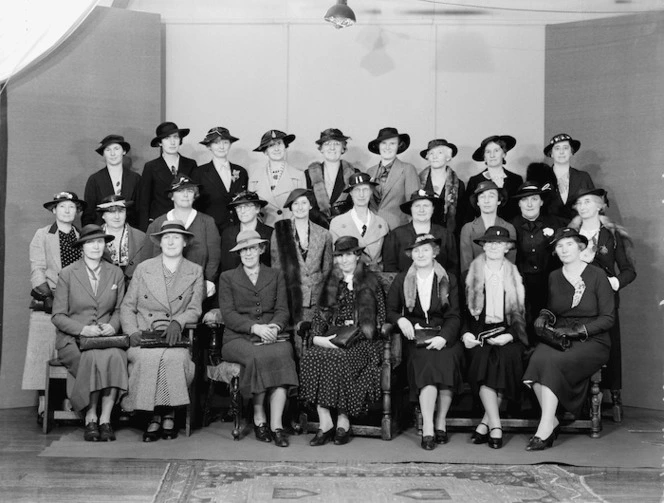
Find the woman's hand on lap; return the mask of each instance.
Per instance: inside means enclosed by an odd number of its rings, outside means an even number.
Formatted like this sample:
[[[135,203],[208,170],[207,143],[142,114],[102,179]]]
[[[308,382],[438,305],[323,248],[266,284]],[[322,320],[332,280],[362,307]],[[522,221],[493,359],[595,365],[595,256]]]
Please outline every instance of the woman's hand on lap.
[[[96,325],[88,325],[83,328],[80,333],[81,336],[94,337],[96,337],[102,335],[102,331],[100,327],[99,326],[95,324]]]
[[[462,337],[462,342],[463,342],[466,349],[471,349],[475,347],[480,345],[480,341],[477,340],[472,333],[468,332],[466,332]]]
[[[415,337],[414,332],[414,328],[411,322],[407,318],[403,317],[398,319],[397,323],[400,330],[406,339],[410,340],[414,340]]]
[[[320,347],[332,349],[338,349],[338,347],[330,340],[337,336],[334,334],[330,336],[315,336],[313,339],[313,344]]]
[[[431,338],[426,341],[424,341],[429,343],[426,349],[431,350],[441,350],[445,347],[447,340],[441,336],[436,336],[432,338]]]

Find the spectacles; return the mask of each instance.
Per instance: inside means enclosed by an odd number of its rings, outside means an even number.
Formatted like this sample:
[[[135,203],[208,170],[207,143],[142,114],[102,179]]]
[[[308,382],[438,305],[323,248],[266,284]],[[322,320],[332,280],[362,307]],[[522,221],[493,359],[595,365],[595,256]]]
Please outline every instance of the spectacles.
[[[259,246],[255,245],[253,246],[244,248],[239,250],[239,253],[245,255],[252,255],[258,253],[260,249]]]

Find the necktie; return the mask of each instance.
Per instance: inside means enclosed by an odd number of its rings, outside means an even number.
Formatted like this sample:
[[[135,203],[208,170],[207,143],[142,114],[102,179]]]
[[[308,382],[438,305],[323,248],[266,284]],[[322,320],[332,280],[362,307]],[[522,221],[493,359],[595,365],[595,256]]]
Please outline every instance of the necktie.
[[[362,226],[361,236],[364,237],[367,230],[367,228],[366,224]]]
[[[177,175],[177,170],[175,166],[171,166],[171,171],[174,176]]]

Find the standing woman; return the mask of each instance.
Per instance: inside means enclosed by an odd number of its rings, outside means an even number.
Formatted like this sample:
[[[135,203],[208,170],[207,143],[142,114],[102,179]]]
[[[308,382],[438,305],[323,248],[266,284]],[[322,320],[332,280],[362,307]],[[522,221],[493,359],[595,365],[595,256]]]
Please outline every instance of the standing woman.
[[[625,228],[611,221],[604,213],[608,203],[607,192],[602,189],[586,189],[576,194],[572,201],[575,210],[580,214],[570,222],[569,227],[578,230],[579,234],[588,239],[589,245],[581,254],[581,258],[584,262],[593,264],[601,268],[607,275],[612,288],[615,293],[615,321],[609,332],[611,343],[611,351],[606,371],[602,374],[602,386],[610,390],[613,403],[613,417],[616,422],[622,421],[622,404],[620,395],[622,386],[621,339],[619,316],[619,291],[635,280],[636,274],[633,257],[633,243]]]
[[[419,328],[434,328],[438,331],[425,341],[426,346],[418,347],[414,344],[405,344],[407,370],[411,401],[419,401],[423,421],[421,447],[426,450],[433,450],[437,444],[444,444],[448,442],[446,418],[454,393],[461,391],[463,384],[461,370],[463,359],[463,347],[457,343],[460,325],[457,282],[454,274],[449,274],[435,259],[440,247],[440,240],[431,234],[419,234],[408,247],[414,262],[408,270],[398,274],[391,286],[388,296],[388,321],[397,325],[406,339],[411,341],[415,340],[415,330]]]
[[[183,347],[149,348],[140,347],[141,331],[164,326],[153,326],[153,322],[162,322],[166,325],[165,336],[169,346],[180,341],[183,329],[187,323],[196,323],[200,319],[205,291],[202,267],[184,258],[183,251],[193,237],[192,233],[185,229],[183,222],[177,220],[163,222],[159,231],[149,237],[160,246],[162,254],[139,263],[121,306],[121,322],[124,332],[131,335],[131,347],[128,351],[129,370],[129,383],[128,394],[122,404],[125,411],[141,410],[151,412],[152,416],[143,435],[143,442],[153,442],[161,438],[168,439],[176,438],[178,431],[175,422],[175,408],[188,405],[190,401],[188,389],[194,377],[195,365],[191,359],[188,349]]]
[[[278,130],[269,130],[262,136],[260,144],[254,151],[263,153],[267,159],[267,163],[251,170],[248,189],[257,194],[268,203],[263,212],[263,221],[266,225],[274,227],[276,221],[285,218],[290,218],[290,211],[282,209],[285,202],[292,190],[306,187],[306,181],[304,172],[288,164],[286,160],[286,151],[288,147],[296,138],[294,134],[287,134]]]
[[[76,380],[69,397],[75,410],[82,411],[86,409],[84,441],[112,441],[116,439],[110,423],[112,407],[128,387],[126,350],[118,348],[92,349],[82,352],[78,349],[80,336],[93,337],[116,335],[120,328],[120,306],[125,290],[123,273],[120,268],[102,260],[107,243],[114,239],[94,223],[84,227],[75,245],[82,248],[82,258],[61,271],[54,299],[52,321],[57,329],[56,347],[59,360]]]
[[[311,221],[309,217],[312,206],[313,192],[303,188],[292,191],[284,206],[292,212],[292,218],[276,221],[271,245],[272,263],[281,268],[284,273],[288,294],[290,315],[294,324],[304,320],[310,321],[322,288],[323,282],[332,268],[333,261],[332,248],[332,238],[329,231]]]
[[[453,235],[458,236],[465,217],[460,211],[463,207],[459,203],[465,200],[465,187],[464,182],[460,180],[454,170],[448,164],[458,151],[457,146],[444,139],[434,139],[429,142],[427,148],[420,152],[421,157],[429,161],[429,165],[419,174],[422,189],[433,194],[443,202],[437,207],[432,219],[433,223],[446,227]]]
[[[521,277],[515,265],[505,258],[508,250],[514,246],[514,240],[503,227],[494,226],[489,228],[483,236],[475,240],[485,251],[471,263],[466,280],[467,313],[464,324],[462,340],[467,350],[467,355],[470,360],[467,375],[474,393],[479,394],[485,412],[470,441],[475,444],[488,443],[490,448],[501,449],[503,435],[499,410],[502,400],[519,401],[523,369],[522,356],[528,343],[525,327],[525,317],[524,290]],[[493,329],[500,330],[499,334],[484,340],[478,339],[482,333]]]

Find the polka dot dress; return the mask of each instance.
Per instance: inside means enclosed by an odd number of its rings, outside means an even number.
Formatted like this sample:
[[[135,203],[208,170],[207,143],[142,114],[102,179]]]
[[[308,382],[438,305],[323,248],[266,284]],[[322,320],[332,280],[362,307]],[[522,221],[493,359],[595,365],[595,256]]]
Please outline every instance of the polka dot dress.
[[[76,261],[81,257],[81,249],[78,247],[74,247],[77,237],[75,230],[73,229],[68,233],[64,233],[58,230],[59,238],[61,264],[62,269]]]

